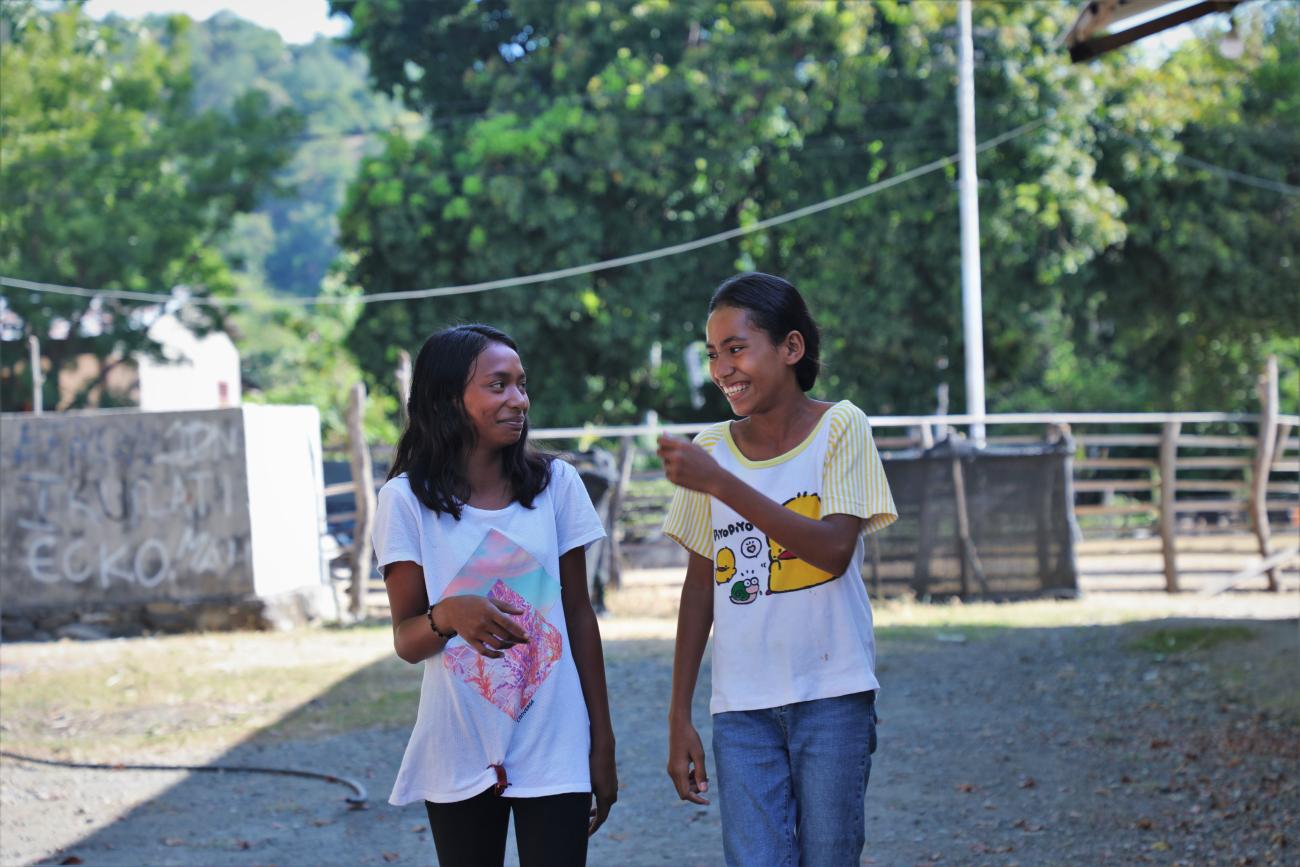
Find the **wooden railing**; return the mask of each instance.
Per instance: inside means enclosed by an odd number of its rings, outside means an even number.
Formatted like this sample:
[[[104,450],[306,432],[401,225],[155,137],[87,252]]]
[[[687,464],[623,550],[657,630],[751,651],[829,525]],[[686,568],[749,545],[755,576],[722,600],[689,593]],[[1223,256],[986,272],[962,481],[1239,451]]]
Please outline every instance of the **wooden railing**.
[[[919,448],[965,426],[982,421],[989,433],[987,443],[992,446],[1029,445],[1068,433],[1076,443],[1073,471],[1075,515],[1084,521],[1084,532],[1106,532],[1107,522],[1131,523],[1144,517],[1160,528],[1167,591],[1179,591],[1176,536],[1232,525],[1249,526],[1259,540],[1260,568],[1233,576],[1234,581],[1251,574],[1269,573],[1269,588],[1277,589],[1277,568],[1300,554],[1290,546],[1275,552],[1271,543],[1269,516],[1290,527],[1300,523],[1300,440],[1291,434],[1300,424],[1298,416],[1196,412],[1192,413],[1023,413],[986,415],[881,416],[872,418],[876,442],[888,460],[889,451]],[[626,445],[625,457],[636,445],[665,433],[689,437],[708,425],[695,423],[539,429],[531,432],[531,439],[543,442],[618,440]],[[355,493],[352,481],[327,486],[326,497]],[[334,514],[333,520],[350,520],[354,515]]]

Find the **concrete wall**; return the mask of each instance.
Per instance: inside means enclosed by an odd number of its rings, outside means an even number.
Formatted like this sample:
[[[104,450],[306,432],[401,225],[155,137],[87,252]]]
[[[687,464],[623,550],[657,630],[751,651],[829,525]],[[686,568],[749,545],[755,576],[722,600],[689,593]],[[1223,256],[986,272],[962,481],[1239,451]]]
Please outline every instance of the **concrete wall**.
[[[78,611],[154,611],[157,628],[186,628],[185,607],[203,601],[244,607],[238,623],[256,620],[265,603],[290,594],[327,601],[326,577],[319,546],[324,524],[318,414],[314,408],[249,406],[224,410],[157,413],[117,411],[0,416],[0,607],[7,631],[24,612]],[[118,618],[113,630],[130,631]]]

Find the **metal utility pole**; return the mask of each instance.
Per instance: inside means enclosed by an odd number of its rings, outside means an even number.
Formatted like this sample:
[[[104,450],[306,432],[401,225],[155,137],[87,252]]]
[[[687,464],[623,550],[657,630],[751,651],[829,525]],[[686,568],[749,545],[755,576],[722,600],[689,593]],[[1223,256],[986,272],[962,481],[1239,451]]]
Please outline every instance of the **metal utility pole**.
[[[41,366],[40,344],[39,339],[36,335],[29,335],[28,340],[30,353],[29,358],[29,363],[31,371],[32,389],[32,409],[35,416],[43,413],[43,396],[44,378]]]
[[[978,198],[976,168],[972,18],[971,0],[959,0],[959,71],[958,94],[959,132],[959,191],[961,234],[961,271],[967,400],[967,413],[979,417],[985,416],[985,407],[981,269],[980,262]],[[985,425],[980,422],[971,425],[971,440],[982,445],[985,440]]]

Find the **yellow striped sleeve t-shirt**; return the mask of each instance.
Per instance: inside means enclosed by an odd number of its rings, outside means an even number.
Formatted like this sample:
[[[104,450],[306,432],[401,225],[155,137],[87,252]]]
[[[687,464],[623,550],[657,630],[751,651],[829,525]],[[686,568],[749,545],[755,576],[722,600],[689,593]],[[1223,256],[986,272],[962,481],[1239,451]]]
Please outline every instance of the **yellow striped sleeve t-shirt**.
[[[897,518],[897,511],[872,434],[869,422],[865,414],[850,402],[843,401],[829,410],[828,452],[823,471],[822,514],[850,514],[864,519],[864,533],[873,533],[893,523]]]
[[[723,467],[769,499],[815,521],[831,514],[852,514],[864,522],[847,569],[836,576],[808,563],[751,522],[742,503],[738,510],[698,492],[677,488],[664,525],[664,532],[689,550],[712,561],[714,584],[713,692],[710,712],[758,709],[876,689],[874,640],[870,604],[861,573],[865,534],[879,530],[897,519],[897,512],[866,415],[846,400],[829,408],[803,442],[778,457],[756,461],[745,456],[733,439],[729,422],[708,427],[694,439]]]

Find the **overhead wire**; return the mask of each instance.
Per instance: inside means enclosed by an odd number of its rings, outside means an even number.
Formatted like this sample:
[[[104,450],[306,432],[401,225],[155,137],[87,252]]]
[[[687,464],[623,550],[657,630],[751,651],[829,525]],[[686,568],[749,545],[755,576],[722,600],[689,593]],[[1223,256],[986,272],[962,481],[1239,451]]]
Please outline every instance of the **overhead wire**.
[[[1292,197],[1300,197],[1300,187],[1286,182],[1245,173],[1206,161],[1182,152],[1172,152],[1160,148],[1150,141],[1128,133],[1104,122],[1099,122],[1098,126],[1125,140],[1142,147],[1169,162],[1177,162],[1202,170],[1231,181]]]
[[[332,295],[298,296],[275,295],[269,298],[227,297],[180,297],[170,294],[101,289],[47,283],[0,275],[0,285],[37,292],[123,300],[221,307],[263,306],[272,303],[290,305],[372,303],[442,297],[484,292],[563,279],[637,264],[678,255],[721,243],[843,206],[955,164],[960,160],[957,154],[950,154],[891,177],[825,200],[745,225],[656,249],[544,272],[466,284],[345,296]],[[979,144],[975,151],[982,152],[1027,134],[1046,123],[1045,117],[1021,125]]]

